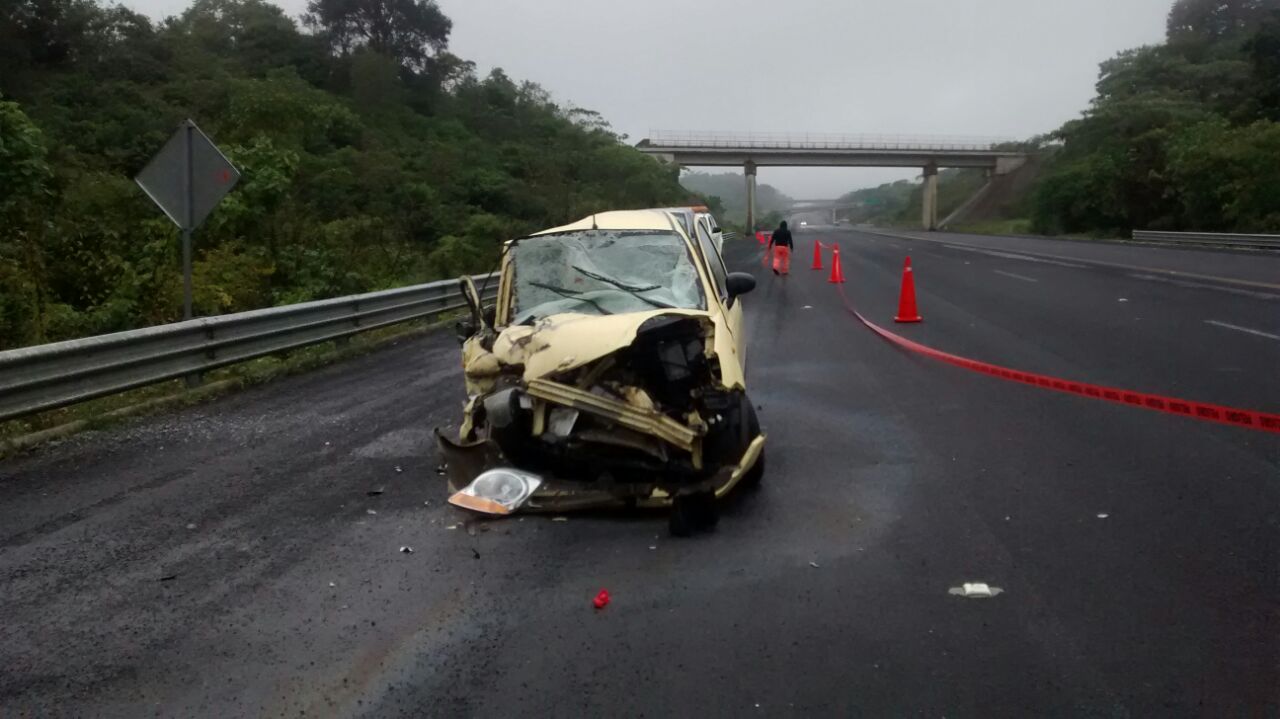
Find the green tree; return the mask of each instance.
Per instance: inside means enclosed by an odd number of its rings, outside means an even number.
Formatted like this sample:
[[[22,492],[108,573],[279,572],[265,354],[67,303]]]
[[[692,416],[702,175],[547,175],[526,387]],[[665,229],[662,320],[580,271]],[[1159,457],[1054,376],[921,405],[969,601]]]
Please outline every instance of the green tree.
[[[4,230],[0,235],[0,286],[6,289],[0,293],[0,349],[19,346],[26,337],[42,338],[47,299],[45,254],[41,245],[45,224],[42,219],[51,205],[53,175],[47,159],[47,151],[42,134],[16,103],[0,100],[0,227]]]
[[[334,48],[345,54],[362,45],[379,53],[395,59],[409,69],[424,70],[435,53],[445,49],[452,24],[433,0],[310,0],[305,20],[308,25],[322,30]]]

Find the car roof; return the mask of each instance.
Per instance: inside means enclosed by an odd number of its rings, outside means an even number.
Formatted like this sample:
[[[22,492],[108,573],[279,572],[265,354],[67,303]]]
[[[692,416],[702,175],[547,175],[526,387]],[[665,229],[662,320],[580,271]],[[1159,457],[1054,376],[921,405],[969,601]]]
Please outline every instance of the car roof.
[[[572,223],[534,233],[531,237],[564,232],[579,231],[595,229],[606,230],[673,230],[673,223],[667,212],[662,210],[629,210],[625,211],[611,211],[594,214]]]

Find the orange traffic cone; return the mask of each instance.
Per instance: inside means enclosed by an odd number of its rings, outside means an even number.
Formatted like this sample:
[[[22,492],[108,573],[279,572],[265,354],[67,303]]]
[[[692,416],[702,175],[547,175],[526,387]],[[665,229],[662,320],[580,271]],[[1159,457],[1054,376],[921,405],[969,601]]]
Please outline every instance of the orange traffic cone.
[[[813,263],[811,269],[814,270],[823,270],[821,251],[821,243],[815,240],[814,245],[814,250]]]
[[[841,268],[839,245],[834,245],[832,252],[833,256],[831,274],[830,273],[829,283],[836,284],[841,284],[846,282]]]
[[[909,256],[905,260],[900,296],[898,313],[894,322],[903,323],[917,323],[922,321],[922,317],[918,314],[914,277],[911,265],[911,260]]]

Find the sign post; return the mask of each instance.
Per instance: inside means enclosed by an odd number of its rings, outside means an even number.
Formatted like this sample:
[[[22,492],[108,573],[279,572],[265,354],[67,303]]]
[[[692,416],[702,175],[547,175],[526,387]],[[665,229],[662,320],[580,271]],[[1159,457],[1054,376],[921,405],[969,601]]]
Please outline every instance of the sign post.
[[[214,208],[237,183],[240,173],[193,121],[187,119],[135,179],[138,185],[182,232],[182,258],[184,281],[183,318],[193,319],[192,258],[191,237],[194,230],[200,226]]]
[[[215,145],[189,118],[177,130],[134,180],[148,196],[181,229],[182,243],[183,296],[183,320],[193,319],[192,233],[239,180],[240,173]],[[199,374],[186,377],[188,386],[199,385]]]

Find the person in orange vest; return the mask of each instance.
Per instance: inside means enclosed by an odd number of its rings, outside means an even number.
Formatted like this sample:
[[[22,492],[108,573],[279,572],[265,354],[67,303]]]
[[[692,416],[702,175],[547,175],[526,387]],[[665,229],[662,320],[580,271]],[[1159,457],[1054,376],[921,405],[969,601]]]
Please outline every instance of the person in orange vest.
[[[775,275],[789,275],[791,253],[794,245],[792,235],[788,228],[786,221],[782,221],[778,229],[773,232],[768,249],[773,255],[772,270]]]

